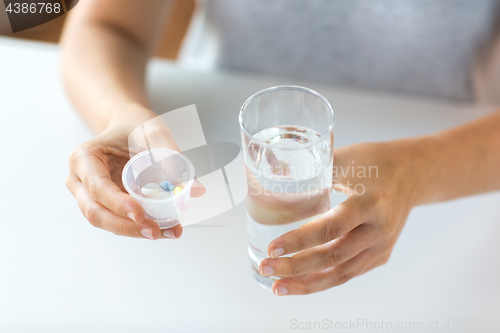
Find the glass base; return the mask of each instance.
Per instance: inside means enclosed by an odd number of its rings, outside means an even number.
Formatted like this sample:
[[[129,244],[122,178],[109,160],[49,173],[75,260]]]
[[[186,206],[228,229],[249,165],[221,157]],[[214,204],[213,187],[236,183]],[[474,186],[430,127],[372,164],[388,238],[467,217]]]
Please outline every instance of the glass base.
[[[254,277],[258,284],[262,286],[264,288],[271,291],[272,285],[275,281],[279,279],[280,278],[275,277],[271,277],[263,276],[259,273],[259,265],[261,261],[266,258],[261,257],[255,253],[251,247],[249,245],[248,250],[250,259],[252,266],[252,272]]]

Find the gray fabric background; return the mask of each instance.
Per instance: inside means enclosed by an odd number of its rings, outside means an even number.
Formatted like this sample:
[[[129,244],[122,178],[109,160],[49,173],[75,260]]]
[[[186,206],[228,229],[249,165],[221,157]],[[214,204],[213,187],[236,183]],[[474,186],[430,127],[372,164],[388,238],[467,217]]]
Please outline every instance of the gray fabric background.
[[[207,7],[208,24],[217,32],[219,47],[218,65],[233,68],[320,80],[339,85],[428,95],[457,100],[472,100],[474,96],[472,78],[473,67],[496,34],[500,0],[208,0]]]

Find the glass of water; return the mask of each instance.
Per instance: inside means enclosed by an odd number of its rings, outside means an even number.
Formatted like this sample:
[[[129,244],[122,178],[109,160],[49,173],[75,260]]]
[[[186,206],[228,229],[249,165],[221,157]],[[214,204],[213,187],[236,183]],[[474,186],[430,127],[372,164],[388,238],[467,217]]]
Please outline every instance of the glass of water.
[[[327,100],[316,92],[303,87],[293,86],[279,86],[266,89],[251,96],[242,106],[239,117],[248,193],[246,200],[249,242],[249,254],[257,281],[269,289],[276,278],[259,275],[259,265],[262,260],[268,257],[267,250],[269,243],[278,237],[310,221],[329,210],[332,186],[333,160],[333,131],[335,116],[332,108]]]

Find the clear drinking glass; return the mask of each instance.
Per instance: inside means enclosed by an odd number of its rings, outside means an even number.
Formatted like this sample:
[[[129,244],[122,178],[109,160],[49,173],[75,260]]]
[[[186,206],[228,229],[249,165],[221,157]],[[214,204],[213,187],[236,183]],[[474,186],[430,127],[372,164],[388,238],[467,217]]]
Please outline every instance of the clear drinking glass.
[[[239,117],[242,141],[242,148],[245,164],[248,195],[246,200],[249,242],[249,254],[257,281],[269,289],[276,278],[264,277],[259,274],[259,264],[267,256],[267,248],[270,242],[285,233],[297,228],[329,210],[332,186],[334,112],[328,101],[318,93],[307,88],[295,86],[279,86],[266,89],[251,96],[242,106]]]

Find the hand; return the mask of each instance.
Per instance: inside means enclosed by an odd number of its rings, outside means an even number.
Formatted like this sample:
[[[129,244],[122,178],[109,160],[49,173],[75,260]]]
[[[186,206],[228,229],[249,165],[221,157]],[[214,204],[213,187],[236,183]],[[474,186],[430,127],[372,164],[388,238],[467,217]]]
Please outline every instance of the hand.
[[[366,143],[335,149],[334,178],[334,189],[350,195],[347,200],[316,219],[272,241],[268,247],[269,258],[261,261],[260,270],[261,275],[283,277],[272,285],[273,292],[278,295],[307,294],[322,291],[344,283],[351,279],[387,262],[411,209],[415,204],[414,195],[417,182],[414,161],[411,148],[414,144],[410,139],[383,143]],[[279,257],[295,253],[292,257]]]
[[[161,238],[179,238],[182,234],[184,228],[179,224],[169,229],[161,230],[155,221],[145,218],[145,213],[143,209],[124,189],[121,176],[123,168],[130,158],[129,151],[129,141],[130,127],[122,123],[111,127],[93,139],[75,148],[70,154],[69,159],[70,171],[66,181],[66,185],[76,199],[82,213],[93,226],[124,236],[146,238],[154,240]],[[167,127],[155,127],[154,133],[150,133],[154,146],[168,148],[180,151],[173,140]],[[192,196],[196,197],[204,194],[205,189],[196,179],[192,189]],[[133,154],[145,149],[146,147],[135,146]]]

